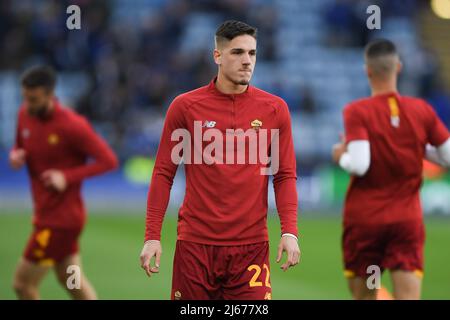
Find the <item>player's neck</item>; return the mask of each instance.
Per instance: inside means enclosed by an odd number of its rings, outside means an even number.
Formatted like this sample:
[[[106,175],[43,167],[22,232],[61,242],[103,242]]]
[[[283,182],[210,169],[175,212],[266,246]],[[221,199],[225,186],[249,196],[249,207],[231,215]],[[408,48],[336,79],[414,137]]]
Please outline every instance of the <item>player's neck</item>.
[[[248,86],[249,85],[239,85],[232,82],[227,79],[220,73],[219,73],[217,77],[217,79],[215,83],[216,89],[222,93],[227,94],[240,94],[246,91]]]
[[[371,95],[373,96],[382,95],[390,93],[396,93],[398,92],[397,88],[397,84],[395,80],[394,78],[394,80],[386,81],[372,81],[371,84]]]

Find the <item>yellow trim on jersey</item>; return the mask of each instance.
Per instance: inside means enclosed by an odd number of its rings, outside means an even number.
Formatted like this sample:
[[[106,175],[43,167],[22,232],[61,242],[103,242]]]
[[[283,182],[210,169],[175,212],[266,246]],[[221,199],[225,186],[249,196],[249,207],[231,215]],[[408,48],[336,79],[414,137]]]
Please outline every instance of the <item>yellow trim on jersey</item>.
[[[418,277],[422,279],[424,275],[423,271],[418,269],[416,269],[415,271],[414,269],[414,274]]]
[[[43,250],[39,249],[35,249],[33,252],[34,256],[37,258],[43,258],[45,254]]]
[[[391,118],[395,117],[399,117],[400,112],[399,107],[397,101],[395,97],[389,97],[388,99],[388,103],[390,108],[391,116]]]
[[[38,263],[40,266],[47,267],[53,267],[55,265],[55,261],[53,259],[47,258],[49,259],[43,259],[38,261]]]
[[[51,234],[51,230],[47,228],[42,230],[36,234],[35,239],[42,248],[43,248],[47,247],[50,239]]]
[[[352,278],[356,276],[354,275],[356,275],[354,271],[350,270],[344,270],[344,276],[347,278]]]

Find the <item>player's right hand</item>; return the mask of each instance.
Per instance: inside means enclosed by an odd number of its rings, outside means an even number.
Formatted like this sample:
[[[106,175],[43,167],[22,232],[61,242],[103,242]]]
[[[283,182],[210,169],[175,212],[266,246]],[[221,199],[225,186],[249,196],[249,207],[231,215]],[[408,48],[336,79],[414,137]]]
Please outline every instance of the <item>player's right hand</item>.
[[[26,153],[24,149],[13,149],[9,154],[9,162],[11,167],[16,170],[20,169],[25,163]]]
[[[162,252],[160,241],[156,240],[149,240],[145,243],[141,252],[140,257],[141,266],[149,277],[154,273],[159,273],[160,260]],[[150,262],[153,257],[155,257],[154,266],[150,266]]]
[[[298,244],[298,240],[293,237],[285,235],[281,237],[280,243],[278,247],[278,252],[276,261],[278,264],[281,260],[283,252],[286,252],[287,257],[287,261],[281,265],[281,270],[285,271],[289,268],[297,265],[300,261],[301,252]]]

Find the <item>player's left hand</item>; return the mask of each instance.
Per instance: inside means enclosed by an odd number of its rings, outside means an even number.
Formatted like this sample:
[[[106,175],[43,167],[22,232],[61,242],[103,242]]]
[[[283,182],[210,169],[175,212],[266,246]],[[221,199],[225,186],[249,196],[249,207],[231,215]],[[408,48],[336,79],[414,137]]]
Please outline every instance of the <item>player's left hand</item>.
[[[51,188],[58,192],[63,192],[65,191],[67,187],[67,183],[66,179],[64,175],[60,170],[51,169],[44,171],[41,175],[41,179],[47,188]]]
[[[287,261],[281,265],[281,270],[286,271],[290,267],[297,265],[299,263],[301,254],[299,246],[297,241],[294,237],[288,236],[282,236],[278,247],[278,251],[277,258],[276,262],[279,263],[281,259],[283,251],[287,253]]]

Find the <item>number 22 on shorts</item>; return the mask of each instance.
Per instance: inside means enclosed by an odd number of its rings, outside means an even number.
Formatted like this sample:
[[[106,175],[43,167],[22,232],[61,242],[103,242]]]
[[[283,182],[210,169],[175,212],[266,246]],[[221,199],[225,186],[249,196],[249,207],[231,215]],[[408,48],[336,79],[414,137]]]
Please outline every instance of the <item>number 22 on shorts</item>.
[[[263,264],[263,268],[262,269],[259,265],[253,264],[248,267],[247,270],[251,272],[251,271],[255,271],[250,281],[249,282],[249,286],[252,287],[258,287],[263,286],[263,285],[262,281],[258,281],[258,279],[263,269],[265,270],[265,281],[264,285],[267,287],[271,288],[270,281],[270,272],[269,267],[265,264]]]

